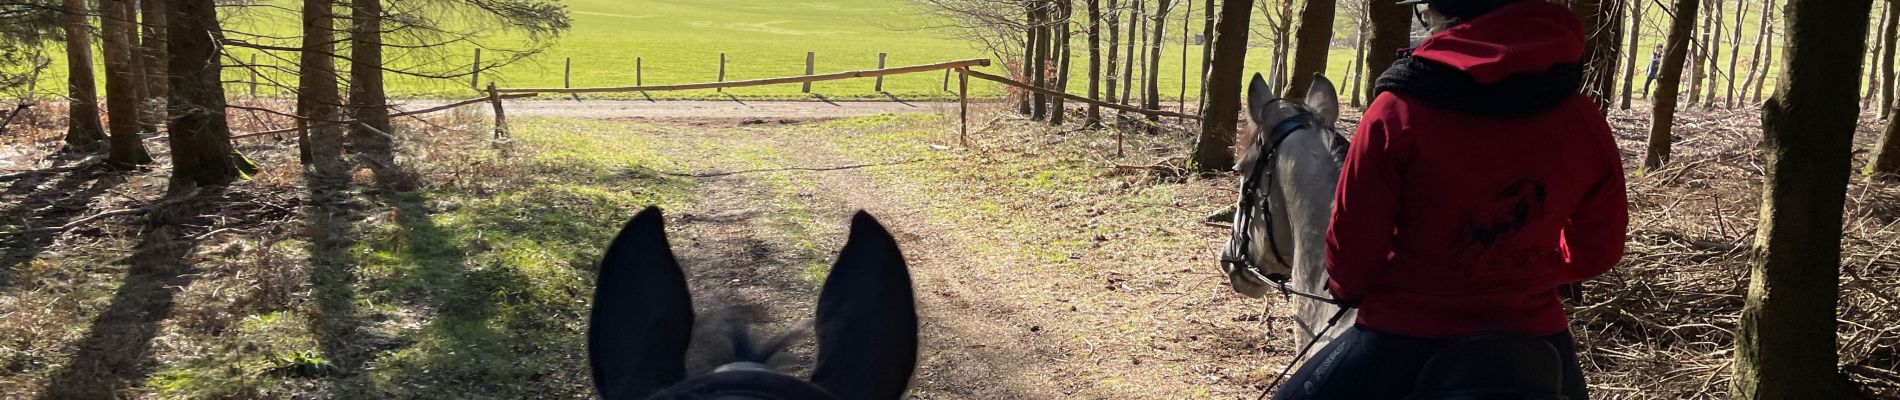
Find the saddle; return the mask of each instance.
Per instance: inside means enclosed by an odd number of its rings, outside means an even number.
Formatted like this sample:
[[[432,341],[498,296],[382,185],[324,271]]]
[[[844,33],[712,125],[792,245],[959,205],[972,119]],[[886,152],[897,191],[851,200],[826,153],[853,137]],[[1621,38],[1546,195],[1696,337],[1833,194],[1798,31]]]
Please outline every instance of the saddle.
[[[1405,400],[1565,400],[1561,394],[1563,380],[1562,361],[1556,349],[1544,341],[1533,337],[1521,335],[1490,335],[1461,340],[1440,351],[1429,360],[1418,376],[1413,395]]]

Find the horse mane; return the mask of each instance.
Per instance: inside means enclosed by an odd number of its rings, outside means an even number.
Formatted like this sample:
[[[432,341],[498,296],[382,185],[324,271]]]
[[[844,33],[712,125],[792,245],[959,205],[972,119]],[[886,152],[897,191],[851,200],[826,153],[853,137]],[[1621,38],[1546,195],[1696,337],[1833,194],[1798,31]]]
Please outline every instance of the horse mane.
[[[700,327],[694,329],[695,335],[693,346],[699,348],[690,354],[689,376],[710,372],[723,365],[741,362],[756,363],[779,369],[789,362],[788,351],[792,346],[809,337],[809,328],[800,328],[780,334],[764,337],[755,334],[752,329],[752,319],[737,309],[725,309],[712,312],[713,317],[705,319]]]

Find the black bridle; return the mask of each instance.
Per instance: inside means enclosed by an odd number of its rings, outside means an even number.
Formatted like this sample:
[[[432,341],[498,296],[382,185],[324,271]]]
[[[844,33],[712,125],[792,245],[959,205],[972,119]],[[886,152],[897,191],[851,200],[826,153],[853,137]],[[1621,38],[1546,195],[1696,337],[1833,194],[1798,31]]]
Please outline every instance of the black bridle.
[[[1250,257],[1252,237],[1249,227],[1255,223],[1253,216],[1257,210],[1264,219],[1268,250],[1275,261],[1289,268],[1293,267],[1279,248],[1271,208],[1267,207],[1268,191],[1276,170],[1273,166],[1281,144],[1294,133],[1304,129],[1326,130],[1327,124],[1311,109],[1287,99],[1273,99],[1266,104],[1285,103],[1296,110],[1295,114],[1277,123],[1263,135],[1256,135],[1253,144],[1255,151],[1266,151],[1244,175],[1240,191],[1241,197],[1236,208],[1232,232],[1231,250],[1222,255],[1221,262],[1236,270],[1243,271],[1262,281],[1275,283],[1283,293],[1299,296],[1337,305],[1334,300],[1313,294],[1296,291],[1285,286],[1289,277],[1282,274],[1263,273]]]

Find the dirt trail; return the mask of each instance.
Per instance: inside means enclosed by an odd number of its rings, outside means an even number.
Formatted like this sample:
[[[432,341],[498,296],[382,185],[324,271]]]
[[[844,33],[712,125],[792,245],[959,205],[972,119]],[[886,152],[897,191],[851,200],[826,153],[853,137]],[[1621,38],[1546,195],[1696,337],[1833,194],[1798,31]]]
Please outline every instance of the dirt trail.
[[[1040,263],[1025,254],[1033,244],[996,242],[997,236],[981,234],[995,226],[954,226],[933,217],[927,204],[914,204],[881,170],[922,166],[852,156],[792,126],[687,118],[646,121],[676,128],[642,131],[682,145],[674,156],[698,160],[677,173],[698,180],[700,199],[686,210],[669,214],[676,250],[686,262],[696,295],[724,291],[749,304],[746,312],[779,329],[807,323],[818,291],[800,267],[814,263],[829,264],[843,243],[850,214],[861,208],[872,213],[892,230],[902,246],[913,276],[921,319],[922,349],[910,396],[931,399],[1102,398],[1202,398],[1254,393],[1247,386],[1263,366],[1276,366],[1288,355],[1259,340],[1259,333],[1233,330],[1258,328],[1255,302],[1236,309],[1218,280],[1170,267],[1151,276],[1141,270],[1169,262],[1161,259],[1119,261],[1128,265],[1119,271],[1049,271],[1026,267]],[[1119,281],[1165,281],[1171,289],[1146,292]],[[807,345],[794,349],[795,364],[809,364],[812,349]],[[773,154],[764,161],[734,159],[739,154],[762,152]],[[807,226],[783,221],[792,213]],[[809,241],[803,255],[792,243]],[[1074,221],[1046,221],[1066,226]]]

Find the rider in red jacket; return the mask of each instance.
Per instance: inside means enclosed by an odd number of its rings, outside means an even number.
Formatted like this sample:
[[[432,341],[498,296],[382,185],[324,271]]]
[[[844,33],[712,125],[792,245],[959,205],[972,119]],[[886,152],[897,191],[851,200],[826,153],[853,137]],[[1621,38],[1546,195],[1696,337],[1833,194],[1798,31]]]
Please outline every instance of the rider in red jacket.
[[[1435,32],[1378,78],[1375,97],[1354,135],[1336,193],[1326,255],[1332,294],[1360,308],[1355,327],[1315,355],[1275,398],[1397,399],[1409,392],[1411,380],[1435,350],[1459,338],[1492,333],[1535,335],[1557,347],[1566,362],[1565,396],[1577,400],[1587,396],[1557,287],[1590,279],[1608,270],[1622,255],[1627,216],[1621,156],[1599,106],[1579,92],[1585,27],[1570,9],[1538,0],[1424,0],[1430,7],[1420,13]]]

